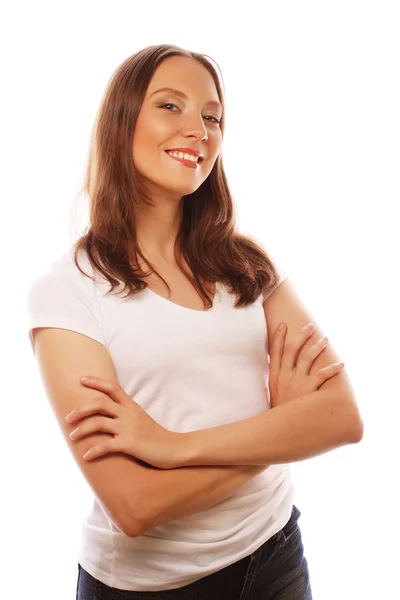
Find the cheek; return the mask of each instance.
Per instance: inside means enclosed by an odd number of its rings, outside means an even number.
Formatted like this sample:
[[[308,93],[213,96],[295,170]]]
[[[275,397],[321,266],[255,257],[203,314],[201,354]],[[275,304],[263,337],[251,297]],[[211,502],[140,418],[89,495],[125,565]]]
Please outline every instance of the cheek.
[[[212,155],[212,159],[209,163],[208,167],[210,171],[212,170],[218,158],[222,151],[222,149],[218,143],[214,144],[211,151]]]
[[[154,159],[156,154],[160,154],[172,136],[171,129],[161,122],[153,120],[145,120],[147,121],[138,122],[135,130],[135,134],[133,140],[133,158],[139,162],[143,162],[143,159],[150,160]]]
[[[208,144],[207,144],[210,150],[210,152],[215,158],[215,160],[220,153],[221,155],[222,149],[222,135],[220,131],[220,130],[216,131],[213,131],[209,132]]]

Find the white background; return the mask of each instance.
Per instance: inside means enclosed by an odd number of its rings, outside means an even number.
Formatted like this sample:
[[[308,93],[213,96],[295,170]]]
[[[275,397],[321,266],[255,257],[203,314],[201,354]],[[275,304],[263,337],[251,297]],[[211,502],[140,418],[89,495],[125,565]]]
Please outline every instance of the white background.
[[[172,43],[210,55],[222,69],[227,101],[227,120],[223,154],[228,179],[239,212],[239,228],[265,245],[287,272],[301,298],[344,361],[354,387],[365,425],[364,441],[292,466],[298,495],[294,499],[302,514],[299,522],[311,575],[314,600],[355,600],[369,598],[394,598],[398,592],[399,526],[398,462],[399,376],[399,253],[400,21],[397,2],[364,0],[252,2],[226,4],[222,2],[114,2],[13,2],[3,14],[1,42],[2,78],[1,110],[2,206],[1,264],[2,274],[2,494],[2,597],[71,600],[75,595],[80,526],[90,507],[92,494],[67,448],[47,400],[28,338],[26,292],[35,275],[73,242],[71,221],[74,199],[80,185],[95,111],[110,75],[125,58],[149,44]]]

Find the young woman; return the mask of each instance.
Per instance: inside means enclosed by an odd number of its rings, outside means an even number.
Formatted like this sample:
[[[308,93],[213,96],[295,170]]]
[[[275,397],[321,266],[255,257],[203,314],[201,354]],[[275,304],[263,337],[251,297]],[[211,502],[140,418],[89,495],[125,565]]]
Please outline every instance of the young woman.
[[[93,508],[84,522],[78,564],[78,600],[130,598],[229,600],[311,599],[310,577],[303,548],[289,464],[362,439],[362,424],[349,379],[338,356],[318,327],[303,328],[313,320],[284,273],[258,244],[237,232],[232,198],[221,161],[226,108],[218,73],[206,56],[169,45],[149,46],[125,60],[110,78],[93,129],[85,185],[90,204],[90,226],[83,236],[35,280],[29,291],[30,337],[45,388],[68,446],[94,494]]]

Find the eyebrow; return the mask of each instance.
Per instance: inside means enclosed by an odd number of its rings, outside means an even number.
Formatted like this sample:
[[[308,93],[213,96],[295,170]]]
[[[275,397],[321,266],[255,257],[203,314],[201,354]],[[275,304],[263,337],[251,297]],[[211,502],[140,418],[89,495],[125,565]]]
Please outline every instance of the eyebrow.
[[[149,98],[151,98],[154,94],[167,91],[183,98],[187,99],[188,97],[182,92],[173,88],[166,87],[158,90],[157,90],[150,95]],[[213,106],[221,109],[222,111],[222,105],[217,101],[213,101],[211,100],[206,103],[206,105],[211,106]]]

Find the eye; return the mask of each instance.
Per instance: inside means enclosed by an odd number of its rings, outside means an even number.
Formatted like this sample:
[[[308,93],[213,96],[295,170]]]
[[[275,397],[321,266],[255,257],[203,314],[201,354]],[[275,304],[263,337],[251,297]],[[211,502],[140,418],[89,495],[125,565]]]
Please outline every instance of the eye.
[[[217,118],[213,116],[209,115],[205,115],[204,118],[213,119],[215,123],[220,124],[221,121]],[[167,103],[160,105],[160,108],[165,108],[169,106],[174,106],[172,107],[178,108],[175,104],[171,103]]]
[[[213,119],[215,123],[220,124],[221,121],[215,117],[214,117],[210,115],[206,115],[205,118],[208,117],[210,117],[210,119]]]

